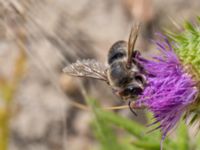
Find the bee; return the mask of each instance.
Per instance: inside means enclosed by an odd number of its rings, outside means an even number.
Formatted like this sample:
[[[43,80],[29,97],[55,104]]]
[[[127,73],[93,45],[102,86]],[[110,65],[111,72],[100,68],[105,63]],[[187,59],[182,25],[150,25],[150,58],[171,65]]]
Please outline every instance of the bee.
[[[80,60],[64,68],[63,71],[69,75],[79,77],[87,77],[96,79],[104,81],[110,86],[114,93],[122,99],[128,102],[129,107],[132,112],[136,115],[133,109],[134,105],[134,101],[137,97],[137,96],[141,95],[145,87],[146,83],[145,73],[141,64],[137,61],[136,57],[140,54],[138,50],[134,50],[135,44],[138,36],[140,24],[137,24],[132,27],[129,37],[128,42],[124,41],[118,41],[113,44],[110,49],[108,53],[108,59],[107,57],[108,64],[107,66],[100,63],[95,60]]]

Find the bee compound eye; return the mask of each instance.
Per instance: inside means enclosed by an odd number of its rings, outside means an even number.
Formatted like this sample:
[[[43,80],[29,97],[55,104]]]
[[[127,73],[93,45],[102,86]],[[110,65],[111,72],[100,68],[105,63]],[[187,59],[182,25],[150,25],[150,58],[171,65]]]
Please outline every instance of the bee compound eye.
[[[143,91],[143,89],[139,87],[131,87],[133,86],[126,88],[123,93],[124,96],[132,95],[131,96],[141,95]]]
[[[145,81],[144,77],[143,76],[138,74],[139,75],[137,75],[134,77],[137,82],[144,83]]]
[[[132,91],[133,94],[136,95],[141,95],[143,91],[141,88],[137,87],[138,88],[134,88]]]
[[[130,95],[130,94],[132,90],[132,88],[127,88],[123,91],[123,95],[126,96]]]

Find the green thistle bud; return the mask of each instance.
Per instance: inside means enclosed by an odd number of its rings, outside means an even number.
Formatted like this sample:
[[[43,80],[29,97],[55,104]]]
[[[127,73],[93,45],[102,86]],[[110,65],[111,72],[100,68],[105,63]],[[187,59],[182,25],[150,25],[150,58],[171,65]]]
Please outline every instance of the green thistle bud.
[[[198,85],[197,84],[198,90],[198,96],[193,105],[191,105],[187,112],[185,116],[186,119],[189,119],[189,123],[192,124],[200,119],[200,113],[199,115],[200,107],[200,91],[199,93],[200,87],[200,61],[200,17],[197,17],[195,23],[185,22],[183,27],[182,31],[181,31],[177,33],[172,33],[168,32],[168,35],[171,40],[174,41],[175,45],[174,44],[174,49],[176,53],[179,57],[182,62],[183,66],[185,66],[187,72],[191,75]],[[200,128],[200,123],[199,126]]]
[[[194,75],[198,77],[200,80],[200,27],[199,29],[200,21],[200,17],[198,17],[196,22],[197,23],[193,24],[189,22],[185,22],[182,29],[181,29],[182,31],[175,33],[169,33],[168,35],[175,44],[174,51],[175,49],[176,54],[177,54],[184,65],[188,65]]]

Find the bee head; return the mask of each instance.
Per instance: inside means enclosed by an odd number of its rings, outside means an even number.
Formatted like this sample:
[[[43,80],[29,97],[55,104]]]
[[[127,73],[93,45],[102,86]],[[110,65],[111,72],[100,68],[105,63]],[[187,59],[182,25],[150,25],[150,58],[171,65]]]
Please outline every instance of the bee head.
[[[132,98],[134,99],[135,98],[139,95],[141,95],[145,87],[145,78],[142,74],[136,73],[138,74],[135,74],[134,78],[131,79],[133,80],[128,83],[123,87],[118,87],[114,89],[114,93],[118,96],[125,100]]]

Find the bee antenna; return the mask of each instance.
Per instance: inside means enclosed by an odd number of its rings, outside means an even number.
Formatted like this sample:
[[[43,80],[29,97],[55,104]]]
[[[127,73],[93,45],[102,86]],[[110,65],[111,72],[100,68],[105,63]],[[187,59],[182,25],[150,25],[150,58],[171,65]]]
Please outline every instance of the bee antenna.
[[[137,114],[131,106],[131,101],[129,100],[128,104],[129,108],[134,115],[137,116]]]

